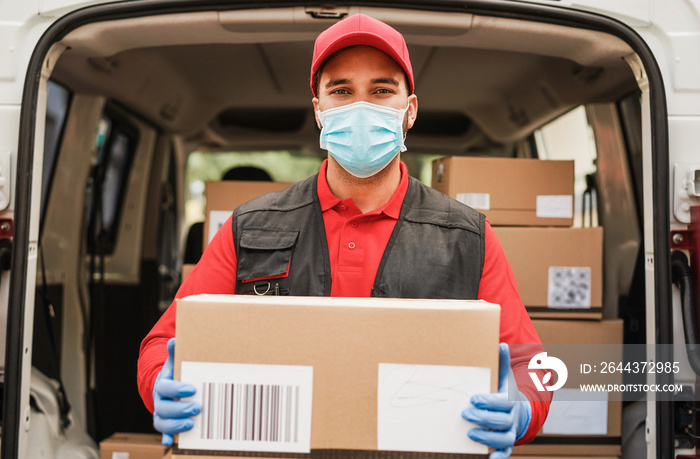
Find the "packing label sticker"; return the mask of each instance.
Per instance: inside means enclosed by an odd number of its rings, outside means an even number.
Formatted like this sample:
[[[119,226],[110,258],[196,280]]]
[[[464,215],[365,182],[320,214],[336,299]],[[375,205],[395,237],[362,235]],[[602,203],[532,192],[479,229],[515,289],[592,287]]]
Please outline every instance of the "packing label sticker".
[[[181,362],[181,380],[194,385],[197,389],[196,395],[182,399],[196,401],[202,404],[202,412],[193,418],[194,428],[179,435],[179,448],[183,449],[297,453],[309,453],[310,449],[313,379],[313,366],[301,366],[192,362]]]
[[[473,394],[490,392],[490,369],[482,367],[394,364],[380,363],[378,369],[378,385],[377,442],[379,450],[477,454],[488,454],[488,448],[484,445],[470,440],[467,436],[467,431],[475,425],[461,418],[461,412],[471,405],[469,400]]]
[[[456,193],[456,200],[473,208],[477,210],[490,210],[490,193]]]
[[[573,196],[569,195],[538,195],[536,198],[536,217],[541,218],[573,218]]]
[[[548,274],[548,307],[553,308],[591,308],[591,267],[568,267],[550,266]]]
[[[608,422],[608,401],[607,392],[585,392],[578,389],[569,389],[563,388],[554,392],[548,416],[542,428],[543,434],[568,435],[606,435]]]
[[[232,211],[209,211],[208,241],[210,243],[213,238],[218,231],[228,219],[232,215]]]

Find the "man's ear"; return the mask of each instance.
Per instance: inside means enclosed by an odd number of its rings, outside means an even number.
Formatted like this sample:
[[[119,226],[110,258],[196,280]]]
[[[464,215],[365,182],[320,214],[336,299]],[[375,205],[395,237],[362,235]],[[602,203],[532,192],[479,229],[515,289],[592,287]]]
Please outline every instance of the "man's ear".
[[[316,123],[319,129],[322,129],[322,125],[319,119],[317,114],[318,110],[318,102],[319,104],[318,98],[314,97],[313,99],[312,97],[312,102],[314,110],[314,117],[316,121]]]
[[[407,129],[411,129],[417,117],[417,110],[418,108],[417,97],[414,93],[408,97],[407,121]]]

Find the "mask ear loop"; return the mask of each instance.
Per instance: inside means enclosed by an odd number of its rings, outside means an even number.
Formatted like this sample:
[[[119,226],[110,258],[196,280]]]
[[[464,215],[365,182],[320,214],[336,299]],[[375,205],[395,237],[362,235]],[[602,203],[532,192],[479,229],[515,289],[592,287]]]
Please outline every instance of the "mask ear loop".
[[[405,146],[405,141],[407,137],[408,129],[404,130],[403,127],[403,123],[406,116],[406,114],[410,106],[410,102],[407,102],[407,104],[406,108],[402,110],[401,121],[400,119],[401,126],[400,126],[402,133],[403,131],[402,141],[402,145],[400,149],[400,152],[406,151],[407,149]]]

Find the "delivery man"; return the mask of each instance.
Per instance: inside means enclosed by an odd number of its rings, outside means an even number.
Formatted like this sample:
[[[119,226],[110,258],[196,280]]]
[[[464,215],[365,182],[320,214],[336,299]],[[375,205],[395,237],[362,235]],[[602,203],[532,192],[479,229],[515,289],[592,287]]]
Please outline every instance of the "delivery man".
[[[200,261],[178,291],[177,298],[200,293],[280,294],[325,296],[483,299],[501,305],[501,343],[541,343],[519,297],[514,277],[500,245],[484,216],[409,177],[399,153],[406,150],[403,139],[416,120],[418,104],[410,58],[403,36],[388,25],[360,13],[337,22],[316,38],[311,70],[312,103],[321,132],[319,145],[330,153],[316,176],[238,207],[207,248]],[[200,407],[195,403],[173,400],[194,394],[195,387],[172,379],[176,303],[171,305],[142,343],[139,361],[139,390],[146,405],[154,414],[154,428],[164,433],[164,443],[172,444],[172,435],[190,429]],[[461,416],[479,425],[464,434],[497,450],[491,458],[508,458],[514,444],[532,440],[547,417],[549,401],[536,401],[532,393],[515,400],[502,391],[511,368],[508,344],[501,344],[500,393],[474,396]],[[513,371],[526,379],[529,357],[513,357]]]

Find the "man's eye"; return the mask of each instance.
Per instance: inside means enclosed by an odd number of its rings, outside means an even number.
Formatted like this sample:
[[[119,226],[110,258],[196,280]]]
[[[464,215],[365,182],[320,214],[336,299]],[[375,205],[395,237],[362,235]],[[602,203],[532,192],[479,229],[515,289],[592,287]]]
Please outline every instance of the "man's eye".
[[[344,89],[340,88],[342,89],[336,89],[330,92],[332,93],[330,94],[346,95],[348,94],[348,91],[345,89]]]

